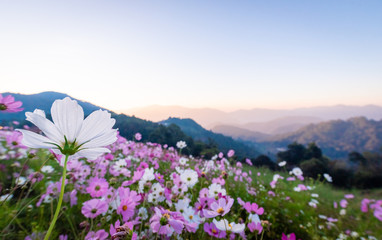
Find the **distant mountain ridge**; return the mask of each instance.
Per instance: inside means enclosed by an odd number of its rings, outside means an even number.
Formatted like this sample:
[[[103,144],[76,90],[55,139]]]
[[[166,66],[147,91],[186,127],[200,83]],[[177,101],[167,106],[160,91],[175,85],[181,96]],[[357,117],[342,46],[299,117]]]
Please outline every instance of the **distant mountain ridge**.
[[[225,152],[231,149],[235,150],[237,154],[236,155],[240,158],[250,157],[254,157],[262,154],[256,150],[253,146],[246,145],[245,143],[236,141],[230,137],[219,134],[209,131],[205,129],[193,120],[191,119],[170,118],[158,123],[166,125],[174,124],[180,127],[182,131],[196,140],[199,140],[203,142],[207,143],[211,140],[217,144],[218,148]]]
[[[366,151],[377,152],[382,151],[382,120],[377,121],[368,119],[364,117],[357,117],[346,120],[333,120],[316,124],[311,124],[300,129],[294,132],[281,135],[274,136],[263,142],[264,145],[268,145],[268,149],[275,149],[279,147],[284,147],[293,142],[296,142],[304,144],[315,142],[323,151],[326,156],[333,158],[345,158],[349,152],[356,151],[361,153]]]
[[[23,103],[22,107],[24,110],[20,112],[11,114],[0,114],[0,120],[25,119],[25,112],[33,112],[37,108],[44,110],[46,114],[50,114],[50,110],[53,102],[57,99],[62,99],[66,97],[70,97],[69,95],[62,93],[50,91],[46,92],[43,92],[35,94],[28,94],[12,93],[6,92],[1,94],[6,95],[11,95],[15,97],[15,100],[20,101]],[[85,116],[96,110],[105,109],[92,104],[88,102],[79,100],[71,97],[73,99],[77,101],[82,108],[83,106]]]
[[[189,119],[183,119],[178,121],[177,119],[171,119],[167,122],[157,123],[140,119],[133,116],[128,116],[124,114],[119,114],[109,111],[116,120],[115,128],[118,128],[121,135],[129,139],[133,139],[136,132],[142,133],[142,141],[150,141],[163,144],[169,144],[169,146],[175,146],[177,141],[184,140],[187,142],[188,148],[182,152],[190,154],[197,152],[199,153],[206,149],[213,151],[227,151],[232,148],[236,151],[238,156],[245,157],[254,157],[259,154],[255,149],[224,135],[214,133],[203,128],[193,120]],[[62,99],[70,96],[66,94],[55,92],[43,92],[36,94],[1,93],[5,95],[11,94],[18,101],[22,101],[23,105],[24,111],[17,113],[0,113],[0,123],[7,125],[12,121],[17,120],[23,124],[30,123],[25,120],[25,111],[33,111],[37,108],[44,110],[46,114],[50,114],[50,110],[53,102],[57,99]],[[83,101],[70,97],[76,100],[83,107],[85,116],[96,110],[105,109],[94,105],[88,102]],[[216,144],[218,148],[207,146],[208,144],[212,145]]]
[[[172,117],[183,118],[189,118],[193,119],[206,129],[212,130],[216,127],[221,125],[245,129],[252,131],[268,134],[277,134],[295,131],[299,128],[312,123],[317,123],[321,121],[336,120],[340,119],[345,120],[354,117],[364,116],[369,119],[378,120],[382,119],[382,107],[374,105],[358,106],[350,106],[340,105],[325,107],[300,108],[288,110],[262,109],[258,108],[247,110],[239,110],[231,112],[226,112],[210,108],[188,108],[177,106],[165,106],[156,105],[143,108],[138,108],[121,111],[124,113],[137,116],[148,120],[159,121]]]

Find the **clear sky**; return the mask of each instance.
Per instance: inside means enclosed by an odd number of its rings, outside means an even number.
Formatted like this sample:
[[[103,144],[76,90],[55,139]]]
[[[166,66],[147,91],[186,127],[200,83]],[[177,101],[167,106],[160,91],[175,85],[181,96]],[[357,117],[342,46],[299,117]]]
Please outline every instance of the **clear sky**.
[[[260,107],[269,108],[287,108],[342,104],[356,105],[373,104],[382,105],[382,0],[337,0],[221,1],[100,1],[96,0],[82,1],[58,1],[0,1],[0,92],[37,93],[43,91],[59,91],[113,110],[124,109],[155,104],[227,109]]]

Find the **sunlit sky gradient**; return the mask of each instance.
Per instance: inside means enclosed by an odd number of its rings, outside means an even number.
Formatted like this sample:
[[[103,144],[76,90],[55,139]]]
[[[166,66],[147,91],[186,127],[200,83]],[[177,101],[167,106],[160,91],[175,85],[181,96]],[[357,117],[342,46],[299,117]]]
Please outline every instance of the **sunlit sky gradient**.
[[[43,91],[59,91],[113,110],[124,109],[155,104],[195,107],[210,107],[228,110],[239,108],[287,108],[342,104],[356,105],[373,104],[382,105],[382,1],[347,0],[277,1],[92,1],[1,1],[0,6],[0,92],[37,93]]]

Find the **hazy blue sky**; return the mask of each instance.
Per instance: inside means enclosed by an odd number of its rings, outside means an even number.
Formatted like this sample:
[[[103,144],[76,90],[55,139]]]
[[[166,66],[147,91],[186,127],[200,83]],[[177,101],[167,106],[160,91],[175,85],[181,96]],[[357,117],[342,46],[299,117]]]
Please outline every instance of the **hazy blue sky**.
[[[34,93],[50,90],[67,93],[75,97],[115,110],[154,104],[213,107],[224,109],[261,107],[278,108],[342,104],[362,105],[367,104],[382,104],[382,1],[357,0],[258,1],[157,1],[0,1],[0,92],[7,91],[25,93]]]

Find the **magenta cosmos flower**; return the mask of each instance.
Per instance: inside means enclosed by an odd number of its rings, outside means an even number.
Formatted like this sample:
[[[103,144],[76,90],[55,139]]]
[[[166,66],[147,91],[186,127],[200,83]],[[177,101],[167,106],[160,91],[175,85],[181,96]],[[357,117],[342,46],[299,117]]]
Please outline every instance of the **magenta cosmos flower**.
[[[184,227],[184,220],[183,216],[179,213],[175,212],[173,212],[155,207],[154,212],[155,210],[155,214],[151,217],[150,222],[150,226],[153,232],[158,234],[163,235],[171,236],[174,231],[179,234],[181,234]]]
[[[213,218],[217,216],[223,216],[230,211],[231,206],[232,207],[234,200],[235,199],[229,198],[227,200],[223,198],[221,198],[218,200],[218,204],[217,202],[213,202],[210,206],[211,210],[209,210],[203,209],[203,213],[206,218]]]
[[[215,225],[214,223],[207,223],[207,221],[204,225],[204,231],[210,235],[211,236],[217,238],[226,238],[226,232],[224,231],[219,230]]]
[[[118,208],[117,207],[117,212],[118,214],[122,214],[123,220],[124,221],[126,221],[134,215],[136,204],[131,198],[127,197],[128,198],[123,199],[120,204]]]
[[[294,233],[292,233],[288,236],[283,233],[282,232],[282,236],[281,240],[296,240],[296,237]]]
[[[85,240],[106,240],[109,234],[103,229],[102,229],[95,232],[92,231],[90,232],[85,236]]]
[[[259,207],[256,203],[252,203],[252,205],[250,202],[246,202],[243,207],[247,210],[248,213],[262,215],[264,213],[264,209],[261,207],[260,209]]]
[[[89,185],[86,189],[89,194],[93,197],[100,197],[104,195],[108,190],[109,185],[107,181],[103,178],[96,178],[96,177],[89,180],[90,181]]]
[[[19,108],[22,106],[22,102],[20,101],[15,101],[14,97],[10,95],[3,97],[1,93],[0,95],[0,111],[8,112],[10,113],[19,112],[23,110],[23,108]]]
[[[84,202],[81,211],[84,216],[88,218],[94,218],[101,214],[106,212],[108,209],[108,204],[105,202],[99,199],[91,199],[91,200]]]

